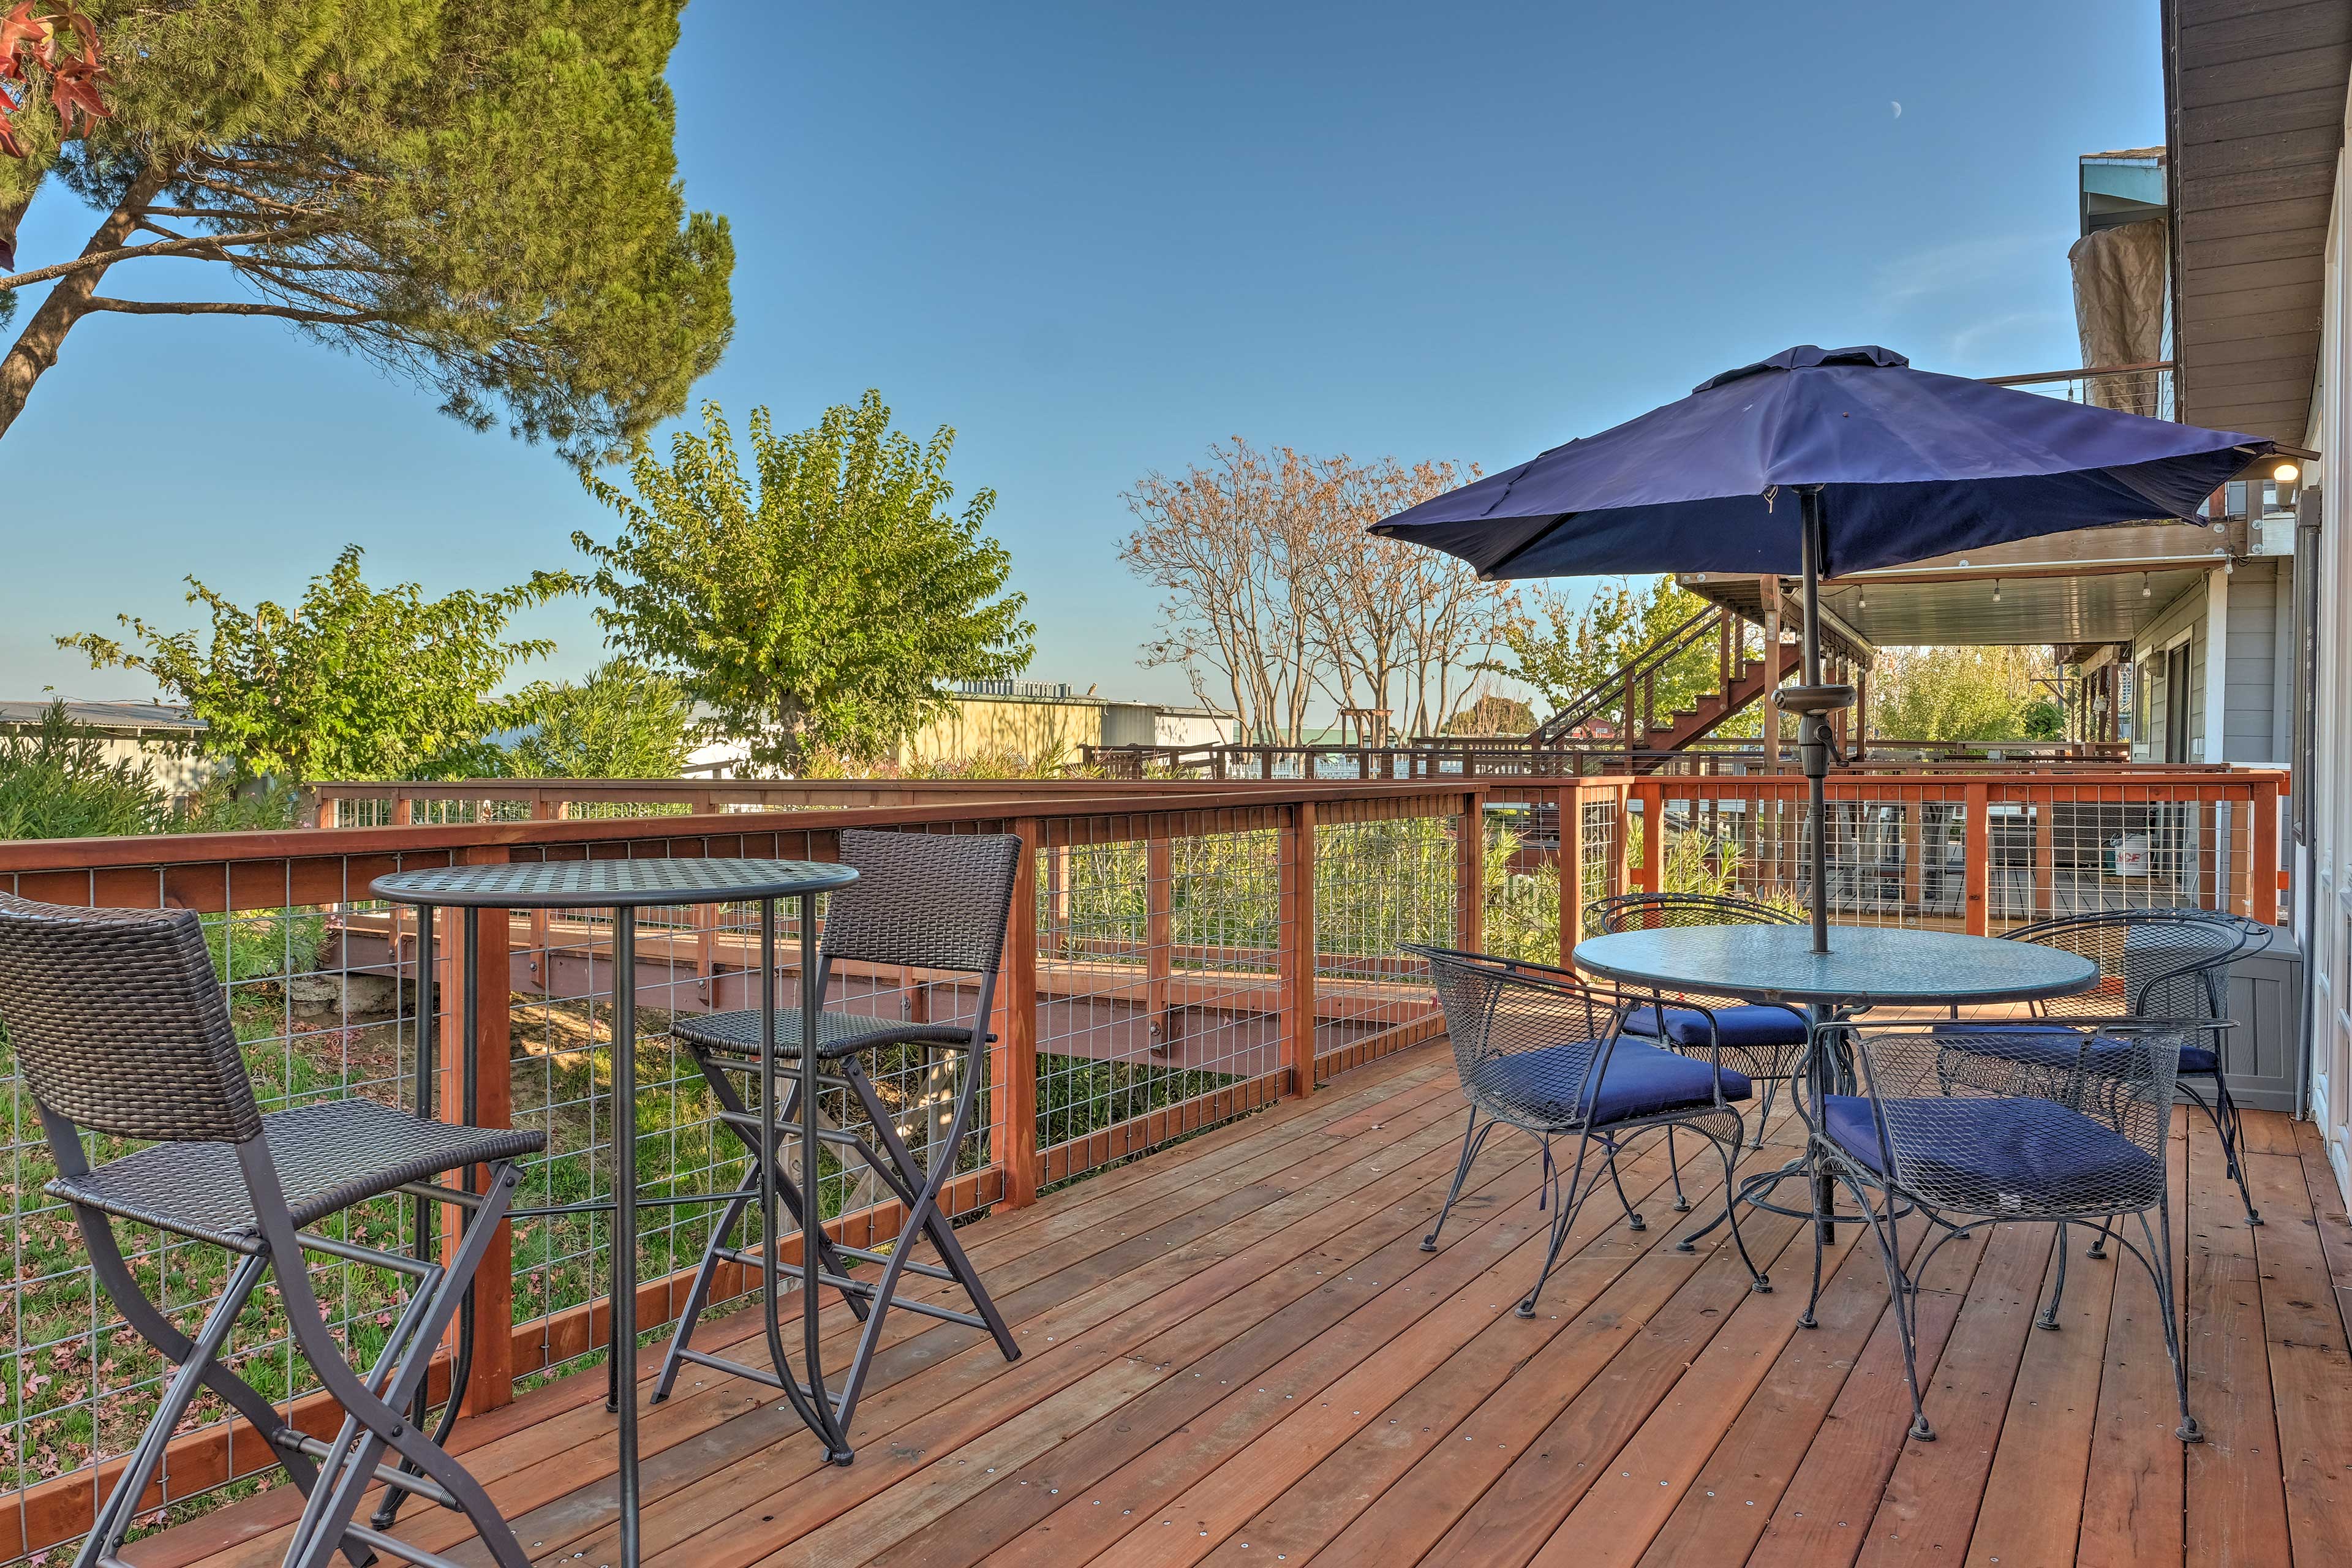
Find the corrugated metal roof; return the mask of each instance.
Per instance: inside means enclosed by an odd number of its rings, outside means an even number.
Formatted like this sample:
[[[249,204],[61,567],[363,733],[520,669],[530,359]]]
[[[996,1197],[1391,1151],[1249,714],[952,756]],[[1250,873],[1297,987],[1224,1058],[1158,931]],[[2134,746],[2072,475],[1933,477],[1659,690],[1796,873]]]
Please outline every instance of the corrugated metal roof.
[[[209,725],[183,708],[151,702],[84,700],[65,699],[63,702],[68,718],[78,723],[100,729],[159,730],[202,733]],[[0,725],[37,724],[56,698],[20,700],[0,700]]]

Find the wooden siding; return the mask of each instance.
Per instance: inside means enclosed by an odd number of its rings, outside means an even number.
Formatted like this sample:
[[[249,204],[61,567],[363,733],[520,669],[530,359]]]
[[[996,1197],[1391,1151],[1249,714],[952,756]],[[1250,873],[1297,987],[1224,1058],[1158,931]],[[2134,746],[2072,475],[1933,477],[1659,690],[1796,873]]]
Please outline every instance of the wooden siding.
[[[2322,255],[2345,120],[2347,72],[2352,69],[2352,6],[2333,0],[2166,0],[2164,17],[2176,267],[2178,402],[2183,420],[2302,443],[2305,434],[2321,323]]]

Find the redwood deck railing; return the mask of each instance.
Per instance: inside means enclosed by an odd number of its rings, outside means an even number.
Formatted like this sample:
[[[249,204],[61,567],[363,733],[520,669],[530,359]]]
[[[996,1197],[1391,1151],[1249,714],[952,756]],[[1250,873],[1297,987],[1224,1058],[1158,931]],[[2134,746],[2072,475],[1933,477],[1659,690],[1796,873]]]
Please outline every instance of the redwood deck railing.
[[[803,803],[837,810],[567,818],[574,802],[465,806],[470,820],[373,828],[0,844],[0,888],[68,904],[190,908],[205,916],[256,1084],[268,1106],[353,1094],[404,1100],[412,1093],[417,957],[415,916],[367,900],[369,880],[388,869],[530,857],[763,855],[830,859],[841,827],[1020,834],[1028,844],[1000,985],[982,1124],[958,1151],[949,1205],[958,1215],[1032,1202],[1040,1189],[1239,1114],[1437,1032],[1433,994],[1392,954],[1408,939],[1479,944],[1486,870],[1478,787],[1395,784],[1118,791],[1083,781],[1023,787],[1021,800],[972,801],[957,789],[888,787],[927,804],[872,806],[873,787],[802,786]],[[0,1058],[9,1105],[9,1343],[0,1371],[11,1405],[0,1428],[14,1529],[0,1523],[0,1562],[80,1534],[169,1369],[118,1327],[81,1263],[66,1214],[42,1195],[47,1156],[13,1060]],[[610,1194],[614,1165],[607,1041],[611,952],[604,917],[518,913],[479,922],[481,973],[509,975],[509,1008],[484,1007],[475,1041],[479,1120],[547,1130],[551,1149],[530,1165],[518,1207]],[[729,1187],[744,1178],[688,1062],[669,1047],[660,1015],[745,1005],[758,971],[755,910],[703,906],[640,926],[636,996],[645,1015],[632,1161],[639,1184],[663,1196]],[[507,1404],[520,1382],[593,1363],[605,1335],[602,1225],[563,1215],[516,1223],[481,1271],[469,1410]],[[274,1463],[264,1444],[214,1409],[193,1416],[147,1506],[162,1508]],[[640,1323],[668,1321],[712,1215],[709,1205],[674,1205],[646,1212]],[[975,994],[944,974],[850,964],[835,976],[832,1005],[904,1016],[952,1017]],[[275,1327],[260,1325],[239,1350],[246,1374],[313,1433],[336,1420]],[[220,1282],[206,1250],[125,1230],[137,1267],[179,1309],[200,1310]],[[830,1228],[869,1243],[896,1234],[898,1205],[845,1172],[825,1170],[819,1184]],[[320,1269],[320,1288],[355,1351],[378,1333],[393,1282],[337,1264]],[[880,1075],[916,1138],[937,1083],[913,1050]],[[381,1237],[407,1234],[396,1198],[367,1206],[352,1223]],[[604,791],[582,812],[673,803],[674,791],[632,805]],[[436,994],[452,1009],[459,989],[446,972]],[[420,819],[451,815],[441,801],[405,813]],[[453,1066],[436,1099],[457,1103]]]
[[[1232,1117],[1439,1031],[1431,994],[1394,950],[1415,938],[1565,959],[1591,898],[1639,887],[1708,887],[1793,901],[1804,896],[1801,778],[1647,776],[1334,784],[1055,781],[518,781],[322,787],[329,824],[370,814],[402,825],[314,831],[0,844],[0,887],[65,903],[193,909],[205,915],[256,1084],[271,1105],[345,1094],[406,1099],[415,1036],[415,918],[366,900],[368,881],[389,868],[527,857],[754,854],[829,858],[843,826],[937,832],[1018,831],[1030,845],[1007,948],[982,1126],[955,1152],[954,1212],[1029,1204],[1040,1189]],[[2198,903],[2276,917],[2280,773],[2104,771],[2085,777],[1920,773],[1833,778],[1831,900],[1839,920],[1990,931],[2086,902]],[[7,1320],[0,1446],[16,1530],[0,1525],[0,1561],[79,1535],[168,1369],[109,1322],[60,1210],[40,1196],[47,1159],[12,1060],[0,1057],[10,1109]],[[482,973],[509,974],[509,1009],[485,1008],[476,1041],[479,1118],[547,1130],[520,1206],[609,1194],[614,1180],[608,1055],[609,928],[599,915],[516,915],[480,921]],[[641,927],[636,992],[646,1017],[632,1153],[637,1182],[658,1194],[721,1189],[742,1176],[689,1065],[667,1047],[662,1014],[744,1005],[759,963],[750,910],[704,906]],[[601,1226],[565,1217],[518,1224],[481,1276],[471,1410],[505,1404],[521,1382],[593,1364],[605,1334]],[[261,1443],[205,1410],[175,1443],[159,1509],[273,1463]],[[639,1321],[667,1321],[711,1212],[688,1204],[647,1211]],[[833,1005],[948,1018],[974,999],[947,976],[856,965],[836,979]],[[315,1432],[335,1418],[270,1326],[242,1345],[246,1373]],[[820,1182],[829,1226],[862,1240],[895,1235],[896,1206],[837,1172]],[[150,1237],[137,1266],[172,1282],[173,1307],[199,1310],[217,1283],[204,1250]],[[321,1280],[347,1337],[364,1350],[391,1284],[337,1265]],[[914,1059],[881,1075],[919,1135],[931,1084]],[[404,1210],[388,1199],[354,1223],[404,1235]]]

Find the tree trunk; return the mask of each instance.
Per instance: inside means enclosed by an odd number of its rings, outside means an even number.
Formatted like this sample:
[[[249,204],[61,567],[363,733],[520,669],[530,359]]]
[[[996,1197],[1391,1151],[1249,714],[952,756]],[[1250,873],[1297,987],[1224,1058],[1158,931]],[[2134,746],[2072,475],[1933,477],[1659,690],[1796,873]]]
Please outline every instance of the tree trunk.
[[[0,364],[0,436],[4,436],[26,404],[36,381],[55,363],[65,335],[88,311],[88,305],[107,268],[100,265],[58,279]],[[84,247],[83,255],[121,247],[132,231],[138,212],[162,190],[169,170],[150,164],[133,178],[121,201],[102,223]]]

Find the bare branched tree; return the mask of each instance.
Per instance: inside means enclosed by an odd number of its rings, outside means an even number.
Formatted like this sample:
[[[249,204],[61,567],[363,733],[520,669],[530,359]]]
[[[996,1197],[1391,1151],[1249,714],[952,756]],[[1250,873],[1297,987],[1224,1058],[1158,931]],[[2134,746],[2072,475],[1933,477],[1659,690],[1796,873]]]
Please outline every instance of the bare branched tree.
[[[1122,543],[1122,561],[1164,593],[1160,633],[1146,647],[1146,665],[1182,667],[1201,701],[1228,701],[1248,733],[1285,744],[1302,740],[1308,703],[1318,694],[1343,707],[1385,709],[1412,732],[1435,731],[1481,692],[1474,668],[1490,655],[1517,605],[1451,556],[1367,535],[1368,524],[1465,481],[1454,465],[1309,457],[1286,447],[1260,450],[1237,437],[1179,476],[1148,474],[1126,498],[1141,526]]]
[[[1323,654],[1312,632],[1317,614],[1311,599],[1324,578],[1316,557],[1327,546],[1330,481],[1326,467],[1287,447],[1261,451],[1237,437],[1173,479],[1154,470],[1124,498],[1141,525],[1121,543],[1121,560],[1138,575],[1163,591],[1160,630],[1144,651],[1146,667],[1181,666],[1204,705],[1219,702],[1216,687],[1250,735],[1295,745],[1302,737],[1308,700],[1322,683]]]

